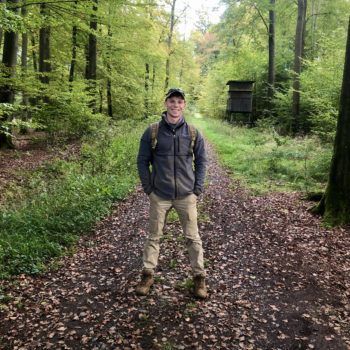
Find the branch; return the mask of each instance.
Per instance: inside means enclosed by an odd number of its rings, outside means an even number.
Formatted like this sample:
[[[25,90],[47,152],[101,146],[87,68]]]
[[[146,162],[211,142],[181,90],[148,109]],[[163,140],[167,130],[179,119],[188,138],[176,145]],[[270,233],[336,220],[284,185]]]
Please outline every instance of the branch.
[[[329,15],[333,13],[329,12],[326,12],[324,13],[318,13],[310,14],[305,21],[307,23],[310,18],[314,16],[325,15]]]
[[[174,21],[174,26],[176,25],[179,19],[186,11],[189,7],[189,5],[186,5],[185,7],[179,15],[177,16],[176,17]]]
[[[257,7],[255,3],[254,2],[253,6],[257,11],[264,24],[266,28],[267,32],[269,31],[268,26],[258,7]]]
[[[8,6],[14,9],[18,9],[32,5],[40,5],[49,4],[66,3],[70,3],[75,2],[78,0],[56,0],[54,1],[45,1],[26,3],[21,4],[23,5],[15,6]],[[91,0],[79,0],[77,1],[80,2],[86,2]]]

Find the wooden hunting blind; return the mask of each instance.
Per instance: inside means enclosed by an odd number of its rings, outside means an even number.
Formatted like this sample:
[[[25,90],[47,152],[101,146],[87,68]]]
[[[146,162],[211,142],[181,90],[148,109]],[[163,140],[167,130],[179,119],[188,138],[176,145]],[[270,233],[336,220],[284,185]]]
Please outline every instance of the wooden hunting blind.
[[[255,81],[247,81],[229,80],[226,85],[229,85],[229,89],[228,94],[229,94],[227,104],[227,113],[252,113],[253,89],[253,85]]]

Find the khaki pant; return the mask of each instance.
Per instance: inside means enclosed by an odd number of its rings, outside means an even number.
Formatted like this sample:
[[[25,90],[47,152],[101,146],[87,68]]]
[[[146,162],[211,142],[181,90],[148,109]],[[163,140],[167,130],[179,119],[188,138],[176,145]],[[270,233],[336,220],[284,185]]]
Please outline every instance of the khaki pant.
[[[178,214],[186,240],[186,246],[188,251],[193,274],[194,276],[199,275],[205,276],[202,242],[198,232],[197,219],[197,197],[193,194],[181,199],[169,200],[163,199],[152,192],[149,197],[150,199],[150,233],[145,245],[143,256],[143,264],[145,270],[149,270],[153,272],[158,263],[159,251],[159,241],[162,236],[167,212],[173,207]]]

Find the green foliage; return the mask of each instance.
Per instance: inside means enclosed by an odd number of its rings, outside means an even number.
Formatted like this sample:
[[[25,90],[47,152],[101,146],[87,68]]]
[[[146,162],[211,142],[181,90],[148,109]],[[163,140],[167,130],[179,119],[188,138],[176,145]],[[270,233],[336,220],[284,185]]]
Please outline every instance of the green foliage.
[[[213,119],[201,118],[193,118],[193,123],[202,129],[205,135],[214,145],[218,153],[221,162],[232,171],[234,177],[238,179],[249,188],[258,193],[263,193],[269,191],[303,191],[307,192],[318,191],[324,188],[327,178],[331,156],[331,149],[321,145],[317,138],[308,137],[295,139],[279,135],[273,128],[268,129],[262,128],[249,129],[236,127]]]
[[[199,107],[202,114],[210,117],[221,118],[225,116],[227,89],[225,85],[228,80],[255,80],[254,99],[255,118],[260,119],[269,115],[279,133],[288,134],[292,133],[292,85],[294,53],[294,40],[297,15],[297,3],[286,0],[276,1],[274,8],[277,19],[275,29],[276,34],[275,47],[275,69],[276,73],[275,96],[272,106],[268,105],[267,96],[268,56],[268,31],[270,0],[223,1],[227,6],[219,24],[213,26],[205,33],[196,32],[192,38],[196,45],[197,58],[204,68],[202,72],[203,89],[200,96]],[[301,112],[298,119],[299,129],[305,134],[315,134],[324,142],[331,142],[334,137],[335,125],[339,107],[339,97],[344,59],[344,54],[350,2],[346,0],[329,1],[309,1],[307,9],[302,72],[300,77],[301,83]],[[210,37],[216,37],[214,56],[210,41]]]
[[[4,31],[12,31],[19,32],[23,31],[24,26],[22,17],[20,15],[6,7],[6,4],[2,3],[0,5],[0,20],[1,26]]]
[[[47,262],[53,257],[66,253],[68,248],[77,241],[80,233],[89,231],[93,224],[107,214],[113,202],[124,197],[133,189],[138,179],[135,161],[140,136],[148,121],[143,123],[135,122],[124,122],[108,128],[104,128],[87,138],[83,144],[80,158],[75,161],[57,161],[50,164],[29,177],[26,188],[17,188],[17,198],[1,208],[0,221],[0,276],[4,277],[10,274],[25,273],[37,273],[43,270]]]
[[[96,130],[98,127],[107,123],[107,117],[101,114],[94,114],[88,106],[88,100],[87,96],[81,93],[60,92],[52,96],[48,102],[43,102],[36,108],[35,113],[32,114],[33,120],[37,121],[40,125],[43,125],[45,130],[50,134],[53,139],[62,138],[79,138]]]

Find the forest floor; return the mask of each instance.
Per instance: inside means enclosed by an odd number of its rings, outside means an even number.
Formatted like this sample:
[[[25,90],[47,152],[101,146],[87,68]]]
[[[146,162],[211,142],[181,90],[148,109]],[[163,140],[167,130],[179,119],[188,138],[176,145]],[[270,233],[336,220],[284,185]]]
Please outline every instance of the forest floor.
[[[210,159],[207,190],[199,200],[199,226],[205,251],[209,298],[203,301],[194,299],[191,293],[190,269],[178,220],[169,222],[166,227],[155,284],[147,297],[135,296],[135,288],[140,278],[142,250],[148,227],[148,214],[149,200],[139,187],[131,196],[116,204],[113,213],[98,224],[92,233],[81,238],[73,254],[58,261],[54,270],[38,276],[19,276],[10,281],[3,281],[1,285],[6,298],[0,301],[0,348],[5,349],[230,349],[350,349],[350,228],[325,229],[318,218],[308,213],[307,208],[311,204],[301,200],[299,193],[274,193],[257,197],[251,196],[230,178],[229,174],[219,166],[213,151],[209,147]]]

